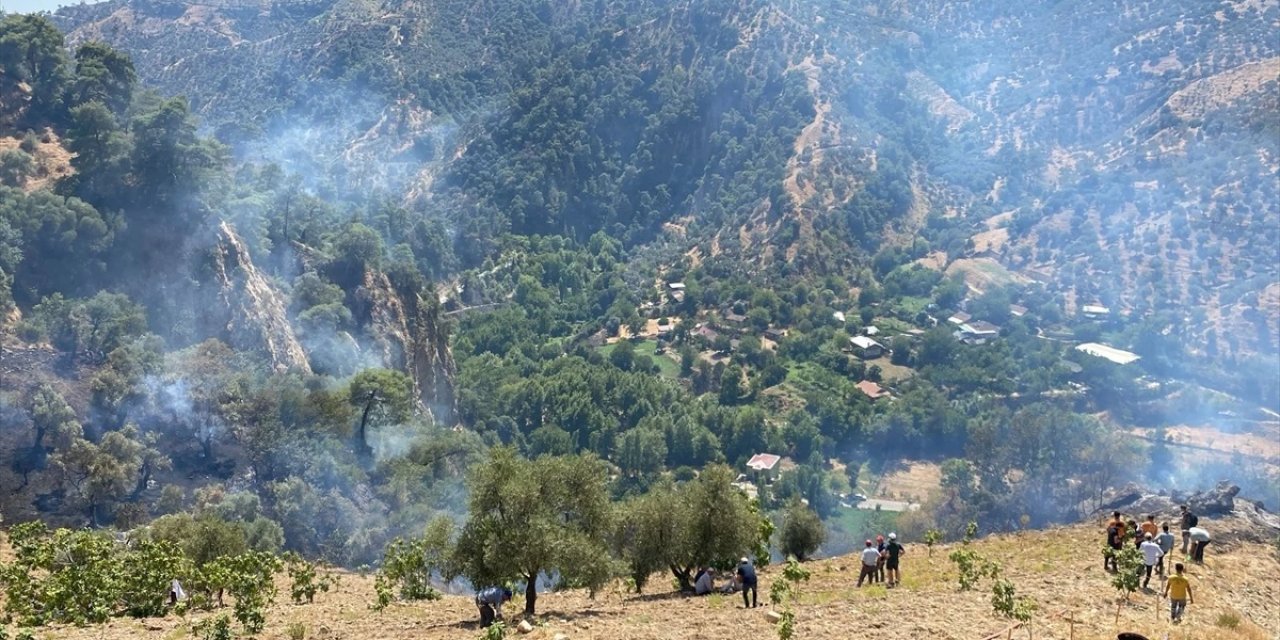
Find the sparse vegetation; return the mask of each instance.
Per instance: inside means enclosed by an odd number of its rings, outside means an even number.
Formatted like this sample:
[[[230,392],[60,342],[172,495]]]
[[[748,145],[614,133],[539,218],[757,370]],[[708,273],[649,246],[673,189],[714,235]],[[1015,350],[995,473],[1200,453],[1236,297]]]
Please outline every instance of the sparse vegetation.
[[[1029,564],[978,542],[975,520],[1000,533],[1075,521],[1127,479],[1240,473],[1246,495],[1274,487],[1274,456],[1263,454],[1274,418],[1253,415],[1280,402],[1273,357],[1279,348],[1275,160],[1280,154],[1272,96],[1275,3],[1053,6],[1049,3],[892,3],[873,12],[833,2],[436,0],[391,8],[308,2],[258,11],[212,4],[178,15],[167,2],[68,7],[59,15],[0,16],[0,503],[12,531],[0,562],[1,640],[132,618],[196,615],[174,632],[198,638],[364,636],[374,626],[465,609],[438,584],[456,577],[523,590],[509,606],[535,616],[540,589],[557,589],[572,604],[605,590],[637,605],[636,621],[671,623],[651,588],[658,573],[685,591],[698,567],[728,570],[745,555],[769,578],[784,640],[809,627],[803,606],[838,602],[812,557],[890,530],[933,548],[964,535],[943,564],[906,572],[902,590],[1029,621],[1036,601],[1062,569],[1051,553]],[[1119,555],[1117,621],[1137,584],[1135,551]],[[1250,612],[1217,609],[1197,624],[1250,634]],[[1124,366],[1074,349],[1082,341],[1123,347],[1141,358]],[[874,585],[855,595],[874,608],[892,608],[898,592]],[[922,488],[893,485],[919,459],[932,470]],[[1199,421],[1229,421],[1233,432],[1183,440]],[[1236,453],[1187,466],[1199,446]],[[416,634],[458,633],[460,627],[414,622]],[[283,568],[294,608],[274,607]],[[165,597],[174,579],[191,592],[179,603]],[[334,576],[359,566],[353,591]],[[765,566],[779,549],[790,558],[782,569]]]
[[[971,544],[977,533],[978,527],[976,522],[971,522],[966,526],[965,535],[960,546],[953,550],[949,555],[950,561],[956,566],[958,583],[961,591],[968,591],[974,589],[982,578],[986,577],[994,579],[999,577],[1000,569],[999,565],[989,560],[978,553],[972,548]]]

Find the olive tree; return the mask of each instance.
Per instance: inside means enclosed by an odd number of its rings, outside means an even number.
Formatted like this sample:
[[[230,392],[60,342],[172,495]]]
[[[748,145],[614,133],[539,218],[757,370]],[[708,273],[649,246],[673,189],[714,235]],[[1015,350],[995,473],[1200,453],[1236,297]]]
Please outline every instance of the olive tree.
[[[511,448],[498,448],[470,477],[469,515],[456,543],[454,571],[469,578],[477,587],[521,580],[525,582],[525,615],[536,615],[537,579],[543,573],[556,573],[566,585],[598,589],[612,576],[610,557],[606,541],[610,528],[611,512],[605,464],[591,456],[544,457],[525,461]]]
[[[765,536],[764,520],[743,492],[733,485],[734,473],[725,465],[713,465],[704,469],[696,479],[681,485],[661,484],[643,496],[624,503],[615,540],[619,555],[626,563],[639,589],[650,573],[665,566],[670,570],[682,589],[690,588],[694,572],[702,566],[727,568],[733,566],[739,556],[756,554]]]
[[[807,560],[826,540],[826,530],[816,511],[795,498],[785,511],[781,534],[781,550],[784,555],[793,556],[800,561]]]

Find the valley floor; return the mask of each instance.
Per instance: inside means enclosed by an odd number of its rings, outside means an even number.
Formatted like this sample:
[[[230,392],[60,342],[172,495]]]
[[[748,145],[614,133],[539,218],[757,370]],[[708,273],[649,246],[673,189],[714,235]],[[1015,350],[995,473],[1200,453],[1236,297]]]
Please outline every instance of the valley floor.
[[[1189,568],[1196,601],[1183,624],[1173,625],[1167,621],[1167,604],[1152,593],[1137,592],[1120,610],[1118,629],[1115,621],[1117,597],[1100,559],[1101,526],[1079,526],[990,537],[972,544],[980,554],[999,563],[1020,594],[1034,598],[1039,608],[1032,630],[1015,629],[1012,638],[1098,640],[1114,638],[1117,630],[1143,633],[1153,640],[1266,640],[1280,637],[1280,550],[1273,544],[1233,542],[1211,545],[1205,566]],[[953,545],[941,545],[930,555],[924,545],[910,545],[904,560],[904,587],[888,591],[878,586],[855,589],[857,558],[846,556],[808,563],[813,578],[804,587],[796,610],[797,638],[815,640],[858,638],[885,640],[1006,638],[1009,623],[991,614],[989,580],[970,592],[957,592],[954,568],[946,557]],[[768,586],[781,574],[776,566],[761,571],[761,608],[745,611],[738,596],[685,597],[672,593],[666,577],[654,576],[650,593],[642,596],[609,589],[592,600],[580,591],[542,594],[534,632],[522,637],[512,631],[507,636],[551,640],[561,633],[569,639],[624,640],[688,640],[708,638],[773,638],[777,633],[766,617]],[[441,601],[394,605],[380,614],[367,609],[374,595],[372,577],[346,573],[336,591],[319,595],[315,604],[302,606],[279,602],[271,609],[263,639],[285,640],[289,625],[305,625],[306,637],[318,640],[425,640],[481,637],[474,606],[466,596],[445,596]],[[54,627],[38,631],[41,640],[176,640],[190,636],[190,621],[172,616],[155,620],[120,620],[94,628]],[[1225,534],[1231,524],[1220,522],[1209,525]],[[521,610],[519,598],[508,606],[508,615]]]

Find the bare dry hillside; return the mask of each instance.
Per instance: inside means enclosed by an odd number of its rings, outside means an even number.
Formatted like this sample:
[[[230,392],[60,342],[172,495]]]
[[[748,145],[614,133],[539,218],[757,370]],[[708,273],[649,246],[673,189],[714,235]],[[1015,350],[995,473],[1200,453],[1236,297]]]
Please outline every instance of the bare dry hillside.
[[[910,545],[904,566],[904,587],[890,591],[877,586],[854,590],[856,558],[850,556],[811,562],[812,577],[796,607],[799,639],[828,640],[851,638],[886,640],[1003,638],[1010,623],[991,614],[989,580],[966,594],[958,591],[948,554],[954,545],[943,545],[929,554],[923,545]],[[1280,554],[1274,545],[1240,541],[1238,520],[1204,522],[1223,542],[1211,546],[1206,565],[1189,569],[1196,599],[1184,624],[1173,626],[1156,594],[1139,592],[1119,610],[1119,630],[1143,633],[1152,639],[1187,640],[1267,639],[1280,637]],[[1032,631],[1035,638],[1097,640],[1116,637],[1116,595],[1099,559],[1100,526],[1080,526],[991,537],[974,543],[976,551],[999,563],[1020,594],[1033,597],[1039,608]],[[574,639],[618,640],[776,637],[765,608],[744,610],[736,596],[686,597],[672,593],[663,580],[655,580],[653,593],[639,596],[612,589],[592,599],[579,590],[539,597],[540,613],[533,632],[523,637],[551,640],[559,635]],[[264,640],[285,639],[288,625],[305,624],[307,639],[424,640],[481,637],[469,598],[447,595],[442,601],[395,605],[380,614],[367,609],[374,596],[372,578],[349,573],[334,593],[321,594],[314,605],[277,604],[269,614]],[[52,640],[172,640],[189,636],[189,621],[173,616],[161,620],[117,621],[103,627],[47,629],[37,635]],[[780,572],[772,566],[762,571],[762,600]],[[1028,637],[1028,629],[1017,629],[1012,637]],[[518,599],[507,613],[521,611]]]

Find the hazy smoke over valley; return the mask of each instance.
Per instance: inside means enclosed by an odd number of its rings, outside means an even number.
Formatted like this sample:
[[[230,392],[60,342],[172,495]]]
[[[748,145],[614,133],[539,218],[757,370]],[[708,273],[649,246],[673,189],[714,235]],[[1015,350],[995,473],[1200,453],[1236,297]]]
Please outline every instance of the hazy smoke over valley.
[[[862,540],[868,529],[960,534],[971,520],[990,530],[1045,526],[1087,516],[1115,486],[1188,491],[1229,479],[1272,507],[1280,496],[1280,42],[1280,0],[1207,3],[1197,0],[1050,3],[868,0],[396,0],[245,3],[114,0],[60,10],[51,20],[67,34],[42,66],[0,55],[0,242],[0,454],[6,518],[123,527],[202,507],[206,486],[255,497],[287,548],[347,565],[375,564],[393,536],[419,536],[433,515],[466,516],[469,478],[499,446],[516,450],[521,463],[589,453],[607,470],[608,500],[630,508],[670,482],[689,487],[718,464],[772,516],[801,503],[822,517],[833,549]],[[96,495],[79,488],[106,461],[121,471]],[[38,41],[43,31],[23,23],[11,32]]]

